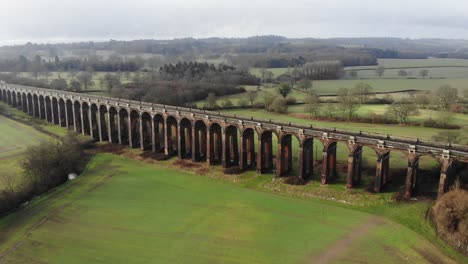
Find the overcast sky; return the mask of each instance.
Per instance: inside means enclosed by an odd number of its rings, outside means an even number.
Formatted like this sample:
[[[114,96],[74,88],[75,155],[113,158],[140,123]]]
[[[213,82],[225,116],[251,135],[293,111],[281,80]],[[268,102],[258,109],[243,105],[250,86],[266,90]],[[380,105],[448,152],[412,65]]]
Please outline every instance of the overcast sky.
[[[28,41],[35,42],[62,42],[96,40],[152,38],[160,39],[190,37],[241,37],[272,34],[290,37],[315,37],[319,38],[338,37],[392,37],[415,38],[447,38],[468,39],[468,0],[284,0],[121,0],[0,0],[0,45],[11,44],[22,44]]]

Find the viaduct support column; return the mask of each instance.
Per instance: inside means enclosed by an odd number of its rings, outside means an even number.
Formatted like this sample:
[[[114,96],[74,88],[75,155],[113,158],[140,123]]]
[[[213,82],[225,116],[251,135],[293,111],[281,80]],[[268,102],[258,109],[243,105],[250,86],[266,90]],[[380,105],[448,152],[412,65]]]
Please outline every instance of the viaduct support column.
[[[170,128],[167,127],[167,117],[164,117],[164,148],[164,152],[166,156],[169,156],[169,144],[168,133]]]
[[[106,115],[107,123],[108,140],[110,143],[114,143],[112,141],[112,128],[113,128],[111,120],[110,107],[108,106],[106,106],[107,110]]]
[[[127,109],[128,117],[127,123],[128,127],[128,139],[130,148],[131,148],[135,147],[133,146],[132,127],[132,119],[131,117],[132,111],[131,109]]]
[[[78,131],[77,126],[77,114],[75,109],[75,105],[73,101],[72,106],[72,113],[73,117],[74,131],[76,132]]]
[[[31,102],[29,101],[29,97],[30,96],[26,95],[26,110],[28,114],[29,115],[33,115],[31,109],[32,111],[32,96],[31,98]]]
[[[121,124],[122,126],[121,121],[121,115],[120,108],[118,108],[117,111],[117,128],[118,140],[118,144],[122,145],[122,139]]]
[[[94,142],[94,134],[93,123],[93,119],[92,106],[90,102],[88,102],[88,117],[89,125],[90,135]]]
[[[196,126],[196,122],[194,122],[192,127],[191,134],[192,141],[191,139],[192,146],[191,147],[192,151],[191,156],[192,161],[194,162],[198,161],[198,160],[197,156],[200,151],[200,145],[198,141],[198,137],[196,137],[196,130],[197,130]]]
[[[262,168],[263,166],[262,161],[264,156],[263,145],[263,136],[261,132],[260,132],[258,136],[258,146],[257,163],[256,170],[257,174],[262,174]]]
[[[280,177],[282,176],[285,164],[284,163],[286,158],[285,156],[283,143],[286,139],[280,135],[281,136],[278,136],[279,141],[277,146],[276,167],[276,177]]]
[[[362,146],[357,146],[355,147],[351,147],[351,149],[350,153],[348,157],[348,165],[347,184],[347,188],[352,188],[352,187],[360,184],[361,182],[361,176],[362,150]]]
[[[141,114],[140,113],[139,120],[139,127],[140,143],[140,148],[141,150],[145,150],[144,147],[144,142],[143,123],[143,119]],[[150,123],[152,123],[151,121]]]
[[[37,103],[38,101],[38,113],[39,119],[42,119],[43,113],[41,107],[41,103],[39,95],[37,98],[38,98]]]
[[[314,160],[313,159],[313,139],[307,139],[301,143],[299,150],[298,176],[301,179],[306,179],[310,177],[312,175],[313,171]]]
[[[180,120],[178,120],[177,125],[177,140],[178,158],[181,159],[183,158],[182,153],[185,148],[185,146],[183,146],[182,137],[185,137],[184,131],[182,131],[183,128],[181,127]]]
[[[44,96],[44,117],[47,122],[49,122],[48,117],[48,112],[46,99]]]
[[[382,187],[385,183],[385,179],[388,179],[389,168],[389,164],[390,152],[388,151],[383,153],[379,154],[377,161],[376,170],[375,183],[374,188],[374,192],[380,192]]]
[[[103,142],[102,130],[101,123],[101,110],[99,105],[97,105],[97,114],[96,112],[97,119],[96,117],[97,121],[98,131],[99,137],[99,141],[102,142]]]
[[[207,125],[206,144],[206,160],[208,165],[212,165],[213,163],[211,155],[211,150],[213,142],[212,143],[211,129],[211,125]]]
[[[152,152],[155,153],[156,151],[156,137],[155,128],[154,119],[154,115],[151,115],[151,136],[152,148]]]
[[[453,161],[453,160],[447,157],[446,159],[445,156],[442,162],[441,171],[438,189],[438,197],[439,197],[445,193],[448,189],[448,181],[450,177],[450,173],[452,169]]]
[[[83,111],[83,106],[81,103],[80,112],[81,121],[80,123],[81,127],[82,135],[85,135],[85,129]]]
[[[222,165],[223,168],[227,168],[228,167],[227,156],[228,147],[226,141],[226,128],[222,127],[221,130],[221,137],[222,147],[221,151],[222,151],[221,155]]]
[[[61,112],[62,110],[60,106],[60,100],[57,100],[57,107],[58,125],[61,127],[63,127],[62,123]],[[66,104],[65,107],[66,109]]]
[[[416,189],[419,163],[419,157],[416,157],[408,159],[408,163],[407,174],[405,182],[405,198],[409,199]]]
[[[324,147],[322,157],[322,162],[321,183],[323,185],[328,184],[329,181],[336,178],[336,150],[337,144],[336,142],[332,142],[330,143],[324,143]]]
[[[55,124],[55,120],[56,118],[54,112],[54,106],[52,98],[50,101],[50,105],[51,119],[51,123],[54,124]]]
[[[239,159],[239,167],[241,171],[244,170],[245,170],[246,164],[246,158],[247,154],[245,145],[245,141],[244,136],[242,131],[241,130],[240,138],[239,153],[238,151]]]
[[[68,115],[69,117],[68,111],[67,102],[66,99],[64,104],[65,118],[65,126],[68,130],[69,128],[69,122]]]
[[[277,169],[276,176],[280,177],[284,174],[288,173],[292,168],[292,157],[291,153],[292,141],[292,137],[291,135],[287,135],[280,138],[278,146],[277,160],[276,165]]]

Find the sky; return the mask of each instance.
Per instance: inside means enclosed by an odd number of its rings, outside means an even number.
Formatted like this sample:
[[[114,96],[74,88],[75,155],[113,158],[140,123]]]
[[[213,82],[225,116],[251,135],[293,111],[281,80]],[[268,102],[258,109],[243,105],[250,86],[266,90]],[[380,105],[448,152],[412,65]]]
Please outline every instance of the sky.
[[[341,37],[386,37],[468,39],[468,0],[305,0],[164,0],[0,0],[0,45],[21,44],[28,42],[44,43],[49,42],[53,43],[62,42],[143,39],[166,39],[192,37],[198,38],[211,37],[245,37],[259,35],[278,35],[295,38],[306,37],[322,38]]]

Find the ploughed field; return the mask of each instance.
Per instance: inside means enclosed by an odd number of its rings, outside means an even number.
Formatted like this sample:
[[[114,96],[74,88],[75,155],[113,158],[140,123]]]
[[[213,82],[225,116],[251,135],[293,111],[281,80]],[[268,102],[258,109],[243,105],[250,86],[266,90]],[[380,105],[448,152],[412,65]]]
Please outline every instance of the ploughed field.
[[[85,172],[76,180],[33,202],[26,207],[0,220],[0,263],[241,263],[428,263],[452,263],[439,249],[418,234],[403,226],[382,218],[340,206],[335,203],[316,199],[302,200],[268,192],[263,192],[225,181],[178,170],[170,166],[171,162],[147,164],[111,154],[98,154],[92,159]],[[247,176],[261,179],[268,176]]]

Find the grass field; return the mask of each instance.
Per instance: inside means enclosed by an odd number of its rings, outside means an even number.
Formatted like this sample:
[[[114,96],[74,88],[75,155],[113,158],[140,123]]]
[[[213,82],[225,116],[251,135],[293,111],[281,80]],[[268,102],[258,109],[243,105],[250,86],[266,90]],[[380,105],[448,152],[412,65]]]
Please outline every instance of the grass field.
[[[92,161],[83,175],[79,179],[44,198],[35,201],[27,207],[0,220],[0,235],[2,239],[0,262],[5,263],[174,263],[315,263],[319,261],[326,263],[345,263],[358,261],[362,263],[428,263],[457,263],[445,256],[440,250],[424,238],[408,228],[385,219],[347,208],[337,207],[335,203],[313,199],[305,200],[255,190],[217,179],[209,178],[155,165],[149,165],[108,154],[99,154]],[[264,180],[261,175],[251,181]]]
[[[15,181],[18,185],[22,179],[21,170],[18,163],[23,156],[24,151],[30,146],[35,145],[44,140],[48,140],[51,138],[31,127],[12,120],[0,115],[0,174],[5,173],[14,173],[19,178]],[[0,182],[0,190],[2,190],[3,183]]]
[[[11,173],[17,178],[16,184],[20,184],[24,178],[19,163],[28,147],[39,144],[42,141],[54,139],[49,135],[64,136],[67,130],[61,127],[49,124],[43,120],[35,119],[21,111],[8,106],[2,102],[0,102],[1,111],[9,116],[21,121],[19,122],[1,115],[0,116],[0,175],[3,173]],[[1,192],[4,183],[0,182],[0,190]],[[39,131],[46,131],[52,134],[47,134]]]

